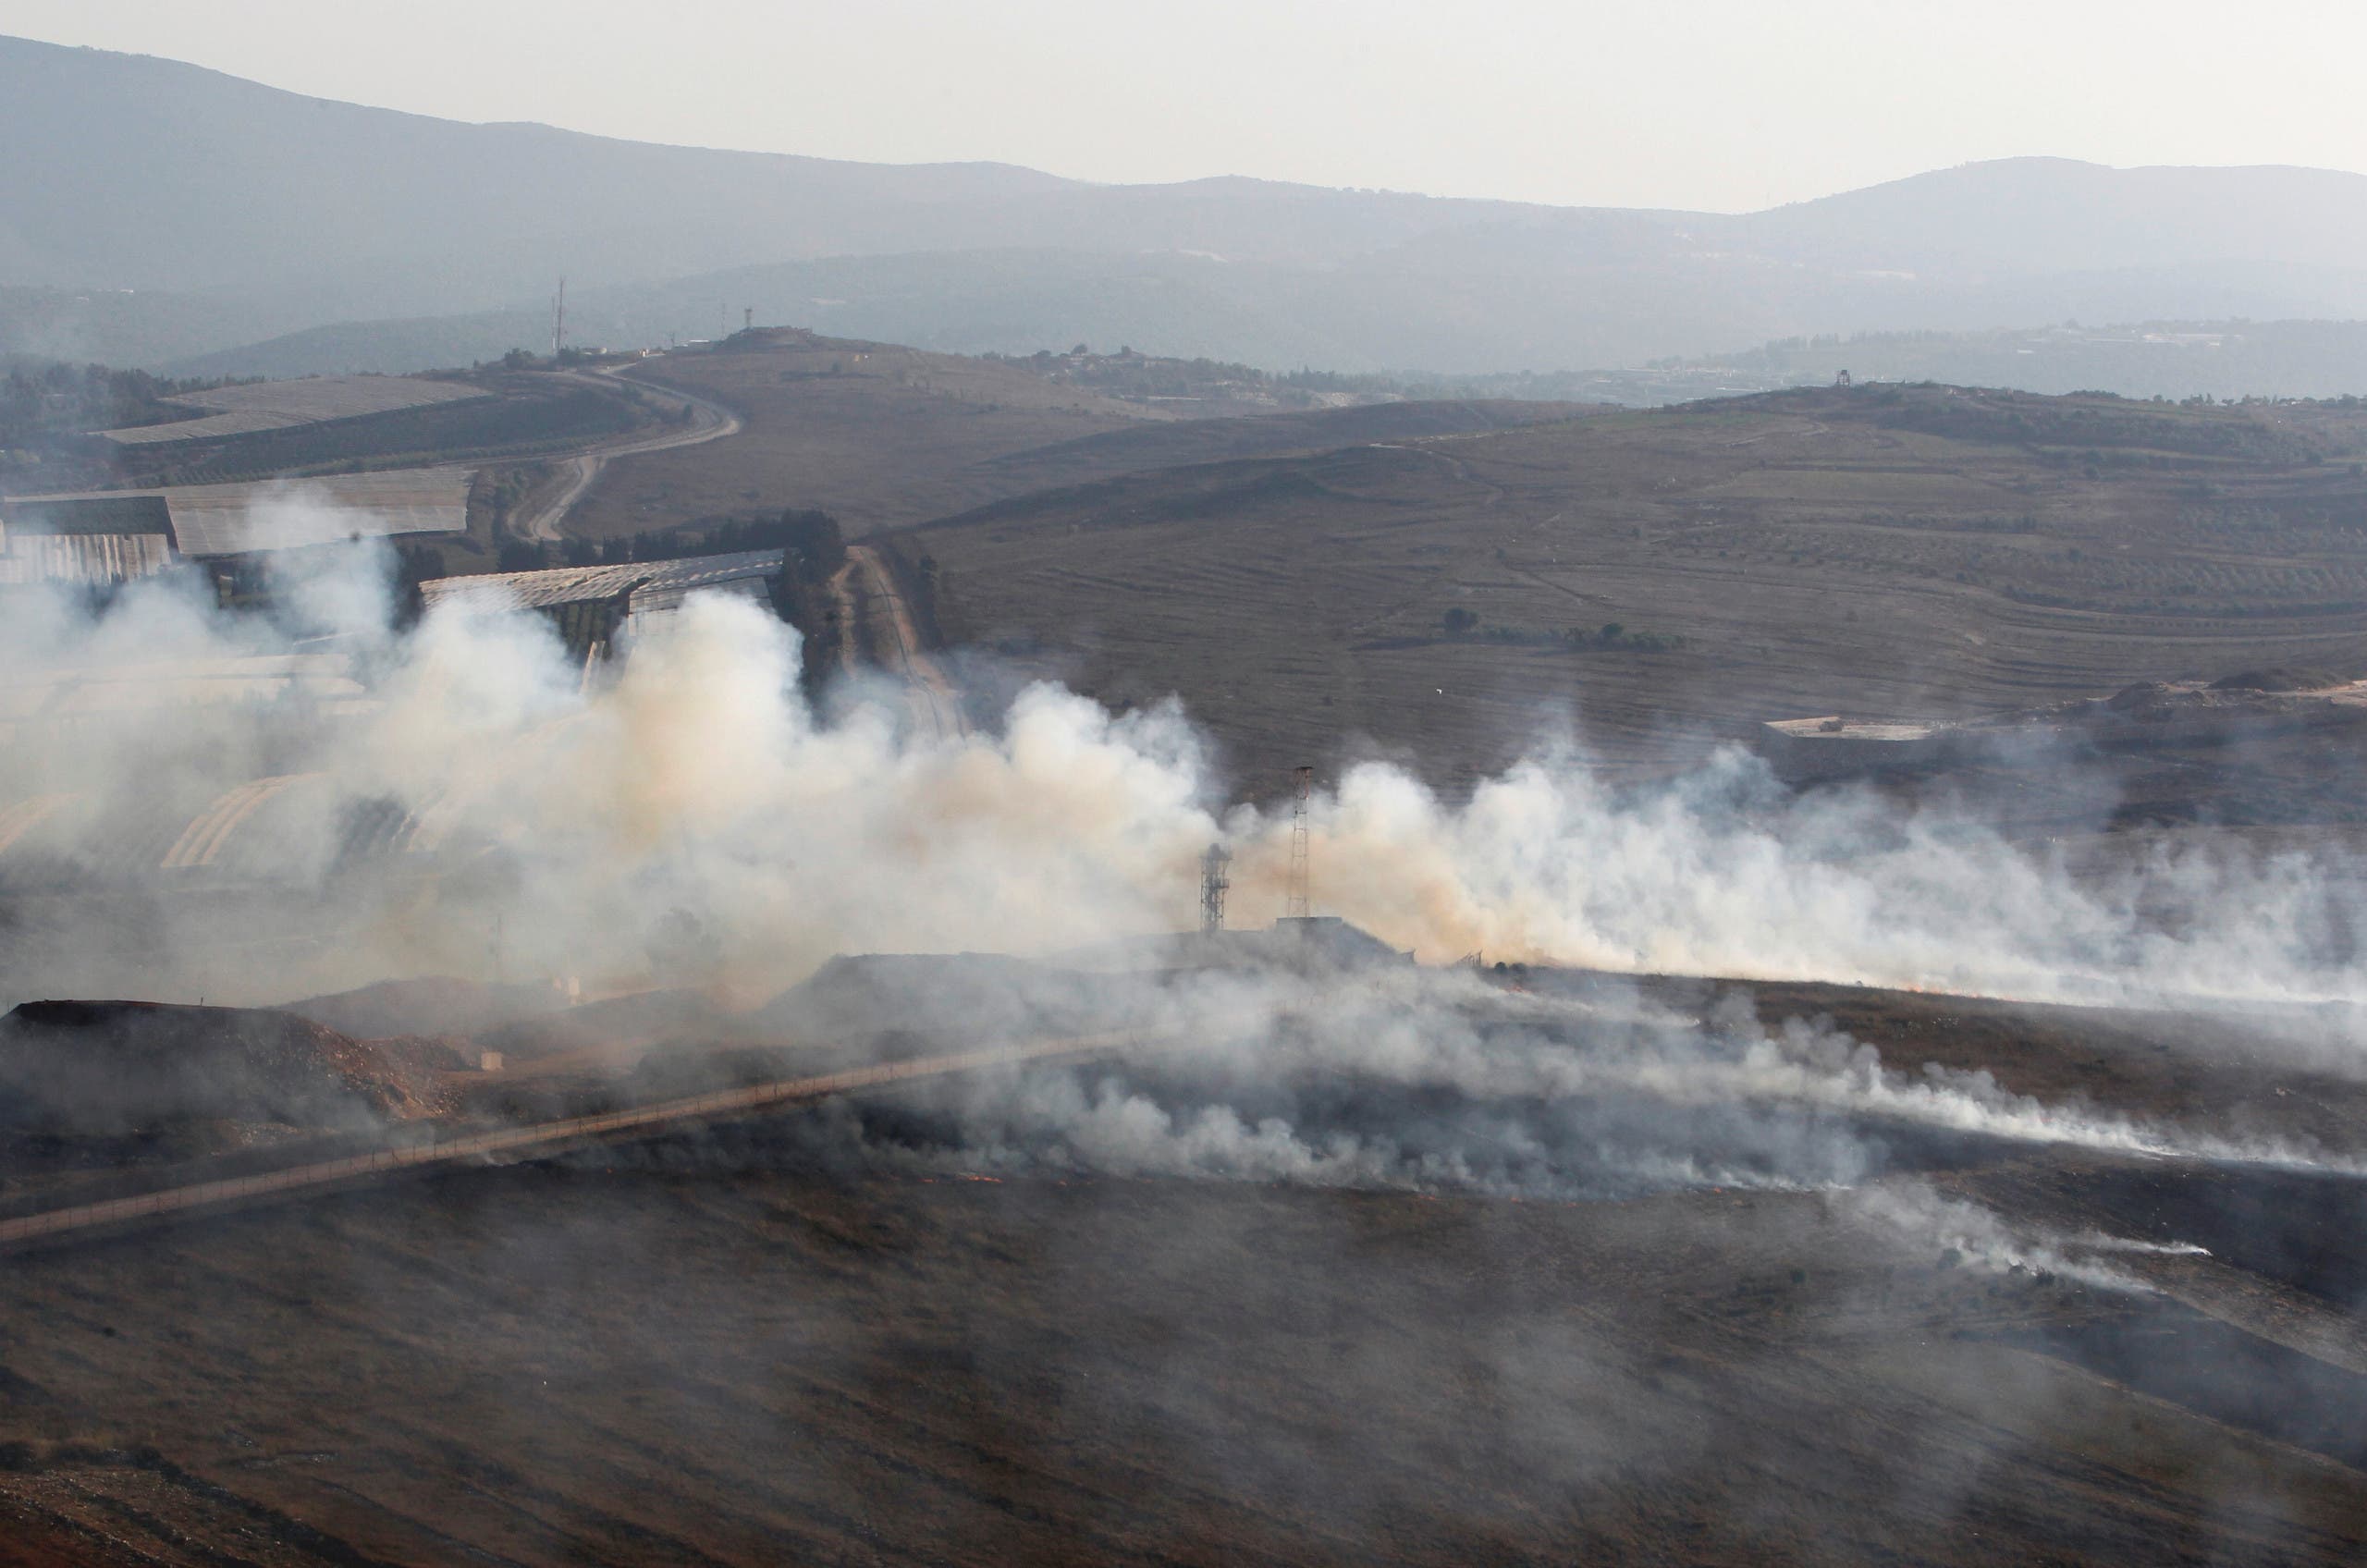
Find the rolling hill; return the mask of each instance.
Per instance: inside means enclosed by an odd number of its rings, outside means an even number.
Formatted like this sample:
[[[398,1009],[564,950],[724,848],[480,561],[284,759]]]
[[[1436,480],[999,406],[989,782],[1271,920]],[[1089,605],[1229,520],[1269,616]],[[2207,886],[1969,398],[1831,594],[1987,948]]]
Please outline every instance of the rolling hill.
[[[596,538],[667,529],[715,516],[815,507],[833,513],[854,537],[1045,490],[1192,461],[1315,451],[1352,442],[1502,428],[1578,413],[1576,406],[1508,401],[1400,403],[1211,418],[1204,398],[1130,399],[1071,381],[1034,361],[987,361],[881,344],[760,330],[706,349],[646,361],[639,378],[730,406],[744,421],[737,435],[702,446],[644,453],[618,459],[567,522],[570,533]]]
[[[2107,692],[2130,683],[2294,665],[2356,674],[2367,659],[2367,590],[2356,543],[2367,521],[2367,420],[2338,405],[2196,407],[1954,389],[1866,387],[1795,392],[1464,434],[1392,437],[1318,453],[1206,462],[1046,490],[899,534],[906,553],[937,560],[948,634],[989,651],[980,674],[1059,678],[1114,704],[1147,704],[1175,692],[1215,738],[1233,778],[1278,779],[1297,764],[1388,755],[1454,786],[1502,768],[1543,737],[1573,729],[1613,772],[1633,777],[1688,766],[1765,720],[1825,715],[1964,717]]]

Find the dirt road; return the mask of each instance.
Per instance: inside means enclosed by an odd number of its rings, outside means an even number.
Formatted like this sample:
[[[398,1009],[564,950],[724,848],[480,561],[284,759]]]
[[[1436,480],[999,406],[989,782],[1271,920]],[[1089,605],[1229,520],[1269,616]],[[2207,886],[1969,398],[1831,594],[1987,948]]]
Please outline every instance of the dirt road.
[[[553,375],[580,382],[592,382],[595,376],[632,381],[633,385],[664,397],[677,399],[693,411],[690,425],[595,447],[553,463],[562,477],[558,486],[511,516],[509,529],[526,539],[556,541],[568,514],[586,496],[607,462],[617,458],[699,445],[736,435],[743,428],[741,417],[724,405],[670,386],[657,387],[628,376],[629,365],[602,368],[595,372],[554,372]]]
[[[955,740],[967,732],[956,688],[927,650],[892,571],[872,545],[850,545],[847,563],[829,584],[840,614],[841,666],[852,673],[858,643],[868,643],[883,669],[901,679],[916,731],[942,740]]]
[[[658,1102],[620,1111],[504,1129],[246,1176],[185,1185],[153,1193],[67,1207],[0,1221],[0,1250],[75,1235],[285,1196],[308,1194],[434,1167],[507,1162],[546,1155],[584,1142],[726,1117],[917,1079],[1041,1060],[1093,1055],[1143,1043],[1132,1035],[1107,1034],[1070,1037],[888,1063]]]

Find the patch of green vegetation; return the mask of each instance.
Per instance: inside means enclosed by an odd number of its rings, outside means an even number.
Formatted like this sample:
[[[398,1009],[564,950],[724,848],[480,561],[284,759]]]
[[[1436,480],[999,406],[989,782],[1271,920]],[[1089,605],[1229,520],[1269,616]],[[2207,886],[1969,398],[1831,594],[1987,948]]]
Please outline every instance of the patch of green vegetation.
[[[689,524],[599,540],[570,538],[561,541],[504,540],[498,551],[497,570],[508,571],[654,562],[782,549],[818,579],[826,579],[845,562],[845,550],[841,527],[834,517],[821,510],[791,508],[779,513],[704,518]]]
[[[1917,432],[1963,441],[2021,446],[2088,470],[2162,457],[2282,464],[2319,460],[2325,453],[2308,435],[2242,418],[2198,418],[2179,406],[2091,396],[2061,398],[1933,386],[1887,387],[1841,390],[1825,396],[1872,399],[1881,409],[1873,423],[1889,429]]]
[[[167,380],[136,370],[118,370],[97,364],[24,362],[13,366],[0,381],[0,453],[19,453],[14,465],[0,457],[0,466],[30,466],[42,448],[64,446],[94,448],[87,433],[190,418],[198,411],[165,401],[168,397],[223,385],[217,382]]]

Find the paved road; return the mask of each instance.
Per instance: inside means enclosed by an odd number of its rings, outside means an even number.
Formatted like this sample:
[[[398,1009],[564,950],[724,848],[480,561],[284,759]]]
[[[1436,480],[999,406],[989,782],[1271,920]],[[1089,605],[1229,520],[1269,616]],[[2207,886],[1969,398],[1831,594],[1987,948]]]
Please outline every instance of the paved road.
[[[721,404],[671,386],[661,386],[628,375],[632,364],[605,367],[591,373],[573,371],[547,373],[558,378],[591,383],[596,375],[626,380],[654,394],[678,400],[693,410],[691,425],[596,447],[555,462],[563,476],[558,488],[510,517],[509,528],[523,538],[558,541],[567,516],[586,495],[607,463],[616,458],[698,445],[736,435],[744,427],[740,416]]]
[[[0,1249],[39,1244],[77,1235],[282,1197],[308,1195],[439,1166],[472,1166],[546,1156],[579,1145],[630,1133],[644,1133],[923,1078],[1036,1061],[1102,1054],[1153,1043],[1146,1036],[1112,1032],[888,1063],[671,1100],[611,1113],[505,1129],[247,1176],[184,1185],[143,1194],[55,1209],[0,1222]]]

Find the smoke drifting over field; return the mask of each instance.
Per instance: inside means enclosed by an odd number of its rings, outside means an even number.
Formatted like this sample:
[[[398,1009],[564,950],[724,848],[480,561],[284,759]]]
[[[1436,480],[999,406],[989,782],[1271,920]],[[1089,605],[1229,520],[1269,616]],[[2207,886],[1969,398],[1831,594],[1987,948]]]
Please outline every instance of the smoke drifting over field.
[[[1232,1180],[1573,1201],[1623,1199],[1677,1190],[1833,1191],[1922,1171],[1975,1166],[2046,1146],[2114,1160],[2206,1159],[2222,1165],[2361,1173],[2357,1162],[2302,1135],[2232,1124],[2204,1109],[2158,1120],[2102,1105],[2052,1103],[2003,1087],[1989,1072],[1893,1061],[1821,1019],[1763,1023],[1739,988],[1694,1011],[1673,1010],[1628,985],[1594,985],[1588,998],[1506,992],[1472,974],[1401,970],[1329,975],[1212,973],[1120,982],[1039,970],[956,980],[940,996],[906,998],[892,1022],[932,1047],[1061,1032],[1085,1011],[1122,1020],[1154,1044],[1115,1061],[926,1084],[880,1108],[840,1107],[803,1124],[792,1138],[803,1155],[872,1170]],[[2044,1268],[2100,1283],[2132,1284],[2112,1257],[2133,1244],[2101,1234],[2058,1234],[1895,1182],[1852,1212],[1987,1266]]]
[[[14,878],[36,846],[49,882],[11,899],[5,989],[271,1001],[391,976],[575,977],[592,986],[700,986],[754,1006],[840,952],[1062,952],[1188,923],[1198,852],[1217,837],[1234,843],[1242,925],[1280,901],[1287,818],[1227,802],[1185,716],[1172,707],[1119,717],[1064,690],[1029,689],[987,734],[939,741],[901,732],[893,702],[814,709],[799,695],[793,633],[744,600],[697,599],[606,678],[584,679],[542,619],[455,603],[395,631],[379,556],[361,545],[283,585],[277,620],[227,618],[170,589],[132,590],[97,615],[55,601],[9,623],[6,679],[138,664],[198,673],[234,660],[337,651],[349,660],[343,694],[213,704],[185,700],[19,732],[0,799],[64,801],[0,858]],[[1216,971],[1150,984],[1036,970],[903,1004],[949,1046],[1124,1022],[1178,1044],[1122,1068],[1060,1071],[917,1096],[915,1127],[858,1130],[859,1158],[1592,1197],[1688,1186],[1832,1187],[1998,1142],[2308,1162],[2314,1148],[2040,1104],[1976,1073],[1894,1064],[1829,1026],[1761,1023],[1737,1002],[1686,1017],[1629,996],[1510,996],[1470,976],[1393,970],[1338,978]],[[2069,999],[2367,999],[2367,973],[2313,934],[2340,927],[2336,882],[2311,863],[2159,857],[2103,888],[1957,823],[1847,795],[1794,800],[1738,753],[1654,790],[1614,795],[1560,746],[1450,803],[1392,767],[1359,766],[1314,802],[1318,903],[1435,962],[1465,952],[1609,969],[1821,979]],[[167,870],[124,879],[117,845],[168,841]],[[212,804],[259,778],[290,779],[243,817]],[[190,819],[229,824],[202,841],[235,847],[209,861],[189,850]]]
[[[949,742],[899,735],[889,704],[856,704],[826,723],[797,695],[793,633],[743,602],[698,600],[608,680],[584,681],[540,619],[449,605],[405,633],[390,631],[382,557],[360,545],[292,585],[277,621],[227,618],[169,588],[133,589],[95,616],[59,600],[14,607],[0,636],[0,680],[27,691],[54,670],[149,667],[124,692],[180,679],[175,700],[22,724],[0,765],[0,803],[47,799],[53,807],[0,856],[0,877],[21,888],[37,860],[52,894],[122,869],[123,845],[174,836],[214,801],[258,778],[294,778],[225,837],[246,883],[319,900],[335,939],[241,931],[247,906],[194,893],[205,876],[131,877],[103,906],[69,898],[19,899],[0,992],[58,985],[28,958],[122,969],[112,988],[259,1000],[411,973],[582,977],[588,985],[709,984],[760,999],[837,951],[982,949],[1038,953],[1189,924],[1196,854],[1218,837],[1237,847],[1235,913],[1253,925],[1280,905],[1288,821],[1226,800],[1185,715],[1171,707],[1119,717],[1049,686],[1025,691],[987,733]],[[1958,823],[1845,794],[1793,800],[1739,753],[1656,790],[1613,793],[1559,744],[1451,803],[1389,766],[1356,766],[1314,802],[1317,903],[1434,962],[1467,953],[1614,969],[1821,979],[2062,999],[2367,999],[2367,970],[2344,940],[2349,913],[2324,860],[2162,854],[2100,884]],[[350,695],[208,704],[206,671],[231,658],[327,652],[350,658]],[[354,852],[362,819],[403,821],[386,853]]]
[[[1155,1454],[1160,1491],[1233,1497],[1276,1476],[1343,1511],[1343,1534],[1401,1506],[1406,1475],[1562,1498],[1607,1518],[1644,1463],[1695,1488],[1693,1519],[1755,1519],[1760,1496],[1916,1496],[1962,1488],[2053,1395],[1994,1388],[1995,1347],[1942,1336],[1940,1323],[2098,1359],[2195,1335],[2175,1392],[2246,1413],[2269,1366],[2295,1432],[2348,1432],[2347,1385],[2277,1346],[2234,1354],[2186,1304],[2234,1276],[2252,1219],[2191,1201],[2163,1218],[2162,1188],[2117,1209],[2112,1178],[2189,1170],[2273,1197],[2282,1181],[2356,1174],[2355,1113],[2365,1089],[2321,1117],[2254,1118],[2087,1036],[2099,1103],[1904,1050],[1886,1056],[1825,1017],[1786,1017],[1750,986],[1434,966],[1483,948],[1492,959],[1739,976],[1805,976],[2080,999],[2367,1000],[2357,958],[2314,933],[2342,928],[2344,867],[2157,857],[2109,885],[1868,795],[1795,799],[1737,754],[1656,790],[1613,793],[1553,746],[1457,803],[1367,766],[1314,801],[1316,900],[1433,964],[1161,966],[1180,950],[1112,939],[1188,925],[1199,854],[1213,838],[1235,848],[1236,924],[1259,925],[1281,901],[1288,819],[1230,802],[1184,714],[1111,715],[1072,692],[1023,693],[997,721],[956,741],[914,738],[900,704],[800,696],[794,637],[761,608],[700,599],[589,681],[543,620],[460,603],[398,631],[367,549],[283,588],[277,619],[227,618],[166,588],[129,591],[102,614],[45,604],[0,632],[0,692],[43,687],[55,671],[144,671],[189,683],[166,703],[19,721],[0,754],[0,991],[273,1002],[393,976],[577,977],[592,989],[694,986],[746,1008],[599,1080],[568,1070],[471,1080],[492,1093],[451,1115],[539,1120],[574,1092],[642,1101],[826,1070],[865,1055],[920,1056],[1122,1028],[1130,1048],[1082,1061],[901,1084],[893,1092],[680,1124],[552,1159],[549,1166],[360,1203],[318,1232],[332,1239],[300,1289],[350,1302],[299,1335],[413,1322],[386,1304],[411,1301],[419,1278],[499,1276],[499,1307],[383,1338],[425,1345],[454,1321],[486,1388],[551,1389],[552,1348],[588,1323],[597,1368],[573,1380],[630,1390],[613,1427],[696,1444],[721,1431],[716,1390],[755,1390],[733,1451],[838,1452],[779,1415],[780,1356],[866,1427],[910,1388],[956,1390],[961,1410],[1004,1413],[1049,1390],[1058,1448],[1017,1443],[1014,1474],[1064,1475],[1077,1453]],[[202,701],[233,662],[338,655],[268,702]],[[476,1405],[472,1443],[537,1428],[603,1430],[570,1403]],[[227,1121],[254,1120],[254,1096],[227,1081],[161,1086]],[[830,1509],[865,1494],[876,1431],[816,1484]],[[21,1071],[1,1095],[74,1119],[67,1092]],[[2314,1047],[2354,1067],[2346,1006],[2315,1014]],[[607,1316],[626,1277],[661,1281],[666,1310]],[[1210,1422],[1261,1380],[1283,1391],[1276,1412]],[[500,1269],[422,1270],[457,1235]],[[76,1133],[146,1134],[152,1096]],[[390,1250],[350,1245],[336,1226],[392,1221]],[[927,1186],[911,1177],[1031,1177],[1006,1188]],[[1508,1200],[1382,1203],[1307,1189]],[[120,1073],[76,1077],[104,1115]],[[742,1201],[761,1206],[725,1234],[699,1229]],[[638,1170],[741,1178],[695,1183],[635,1179]],[[1911,1398],[1865,1368],[1911,1369]]]

